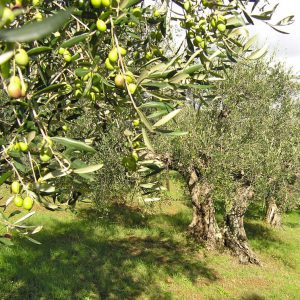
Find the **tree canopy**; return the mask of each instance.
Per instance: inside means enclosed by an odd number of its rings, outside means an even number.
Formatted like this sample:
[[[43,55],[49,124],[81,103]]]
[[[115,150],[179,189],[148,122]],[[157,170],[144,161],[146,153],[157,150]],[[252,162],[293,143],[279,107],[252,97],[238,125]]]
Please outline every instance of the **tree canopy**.
[[[276,30],[292,22],[292,17],[288,17],[274,25],[269,22],[276,7],[268,9],[264,1],[257,1],[250,5],[250,1],[217,1],[213,0],[153,2],[149,5],[143,1],[128,0],[118,1],[105,0],[77,1],[9,1],[1,0],[0,5],[1,82],[3,87],[0,107],[1,161],[0,183],[12,183],[16,188],[12,188],[12,195],[5,204],[1,223],[10,230],[15,230],[26,237],[40,229],[20,225],[24,220],[32,215],[34,211],[29,212],[13,224],[5,213],[5,208],[13,202],[18,207],[29,211],[36,202],[52,210],[63,208],[66,203],[52,202],[62,191],[58,184],[64,177],[76,186],[93,180],[91,174],[102,168],[105,161],[96,161],[91,165],[86,164],[90,156],[97,151],[93,147],[97,132],[111,123],[125,122],[124,135],[123,165],[129,173],[138,170],[148,173],[152,171],[150,165],[143,165],[143,158],[139,156],[139,151],[154,151],[150,141],[159,135],[170,136],[181,136],[187,132],[175,131],[167,125],[182,109],[189,94],[202,104],[213,96],[209,88],[212,82],[224,78],[227,70],[238,58],[250,60],[256,59],[266,54],[267,48],[254,49],[255,38],[250,37],[247,28],[257,19],[267,23]],[[85,124],[84,135],[71,129],[81,117]],[[179,48],[176,42],[179,35],[184,36]]]

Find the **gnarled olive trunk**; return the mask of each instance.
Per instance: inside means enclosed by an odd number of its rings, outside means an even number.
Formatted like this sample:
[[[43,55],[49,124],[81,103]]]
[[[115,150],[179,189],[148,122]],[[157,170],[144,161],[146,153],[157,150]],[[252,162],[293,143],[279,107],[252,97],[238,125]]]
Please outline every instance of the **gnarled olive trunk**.
[[[211,192],[211,187],[201,178],[197,174],[195,169],[192,169],[190,173],[188,184],[189,190],[191,195],[193,208],[193,217],[192,221],[189,226],[189,231],[192,236],[198,241],[203,244],[210,249],[219,247],[222,243],[222,236],[221,234],[215,218],[215,211],[213,201],[210,194]]]
[[[259,264],[259,261],[254,253],[250,248],[244,227],[244,216],[249,204],[249,200],[253,197],[253,193],[249,187],[242,187],[237,189],[235,197],[233,201],[232,206],[229,212],[225,215],[224,238],[224,245],[231,250],[234,255],[238,256],[241,263],[250,263]]]
[[[275,199],[272,197],[268,199],[267,204],[267,209],[266,213],[265,220],[268,224],[274,227],[280,227],[282,224],[282,219],[281,212],[276,203]]]

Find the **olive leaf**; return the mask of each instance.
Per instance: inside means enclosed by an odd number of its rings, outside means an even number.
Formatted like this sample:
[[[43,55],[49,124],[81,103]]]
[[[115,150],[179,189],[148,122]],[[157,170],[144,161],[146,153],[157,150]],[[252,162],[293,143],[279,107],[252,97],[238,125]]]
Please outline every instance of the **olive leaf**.
[[[60,29],[67,21],[71,15],[70,11],[66,10],[62,10],[57,13],[39,22],[34,22],[26,24],[24,26],[14,29],[6,29],[0,30],[0,40],[8,42],[29,42],[33,41],[38,40]]]

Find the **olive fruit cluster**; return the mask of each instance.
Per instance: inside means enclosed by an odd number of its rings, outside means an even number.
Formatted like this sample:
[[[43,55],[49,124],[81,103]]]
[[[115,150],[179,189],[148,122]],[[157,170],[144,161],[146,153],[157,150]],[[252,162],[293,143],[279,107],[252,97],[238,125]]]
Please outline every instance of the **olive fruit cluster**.
[[[46,137],[46,139],[42,141],[42,142],[39,149],[40,152],[39,155],[42,162],[47,162],[52,158],[53,154],[51,148],[50,148],[53,144],[52,140],[48,137]],[[8,153],[9,155],[10,151],[16,151],[27,152],[29,148],[29,146],[27,142],[25,142],[19,141],[14,144],[8,147]]]
[[[211,21],[210,23],[213,30],[218,30],[219,32],[224,33],[226,30],[226,20],[224,16],[219,14],[216,14],[211,16]]]
[[[18,142],[16,143],[10,147],[10,150],[17,151],[27,152],[28,150],[28,143],[24,142]]]
[[[134,94],[136,91],[137,87],[135,83],[133,83],[134,79],[134,76],[132,72],[128,71],[124,74],[122,74],[120,73],[116,75],[114,80],[117,87],[122,88],[125,86],[125,81],[126,81],[129,93],[132,94]]]
[[[220,6],[224,5],[223,4],[223,0],[202,0],[202,3],[204,7],[210,8],[214,8]]]
[[[110,8],[111,6],[111,0],[91,0],[91,3],[94,8],[100,8],[101,6],[105,8]]]
[[[155,56],[158,57],[162,56],[164,52],[163,49],[160,48],[156,46],[152,47],[154,46],[152,46],[149,51],[148,50],[145,54],[145,59],[149,61],[150,60]]]
[[[124,74],[120,73],[116,74],[115,79],[114,77],[115,86],[119,88],[124,88],[125,86],[125,81],[126,81],[128,88],[128,90],[130,94],[134,94],[136,90],[137,86],[133,83],[134,79],[134,76],[132,72],[128,71]],[[105,61],[105,65],[108,70],[113,71],[117,68],[115,64],[116,64],[120,56],[123,57],[127,54],[127,50],[120,46],[119,47],[115,47],[109,52],[108,56]]]
[[[21,81],[20,77],[16,76],[11,76],[9,83],[7,87],[7,92],[9,96],[9,97],[17,99],[18,98],[23,97],[27,94],[26,93],[27,88],[23,80]],[[27,53],[24,49],[20,48],[20,49],[16,50],[14,57],[14,61],[16,65],[22,68],[27,66],[29,63],[29,57]],[[0,22],[2,25],[5,24],[9,24],[13,22],[15,18],[15,15],[13,11],[8,7],[4,7],[2,12],[2,16]],[[17,7],[21,5],[22,4],[20,1],[15,3]],[[9,71],[7,76],[8,77],[9,75]]]
[[[70,52],[68,52],[70,51],[64,48],[59,48],[58,52],[61,56],[62,54],[64,59],[66,62],[71,62],[73,57],[72,56]]]
[[[128,171],[136,171],[136,170],[138,166],[137,164],[139,160],[139,156],[138,151],[143,149],[145,147],[144,143],[140,140],[140,137],[137,137],[125,144],[130,149],[131,153],[123,157],[122,162],[125,167]],[[140,119],[134,119],[132,122],[132,126],[136,128],[135,129],[139,130],[140,123]]]
[[[105,65],[107,69],[111,71],[115,70],[115,63],[118,61],[119,57],[119,53],[121,56],[125,56],[127,54],[127,50],[124,48],[119,46],[118,48],[116,47],[115,47],[110,51],[106,60],[105,61]]]
[[[226,30],[226,18],[222,14],[218,13],[212,13],[205,17],[203,16],[198,19],[193,16],[189,14],[185,14],[185,21],[181,22],[181,27],[187,29],[187,34],[189,38],[193,41],[194,46],[201,48],[205,50],[211,42],[214,42],[218,34],[224,34]],[[186,9],[191,10],[190,6],[191,4],[186,5]]]
[[[135,79],[133,73],[129,71],[128,70],[125,74],[125,79],[128,85],[128,90],[130,94],[134,94],[136,92],[137,86],[134,82]]]
[[[137,168],[137,162],[139,158],[138,154],[134,149],[131,154],[124,157],[123,156],[122,163],[127,170],[130,171],[135,171]]]
[[[132,13],[135,18],[140,19],[141,19],[143,12],[142,8],[138,7],[133,7],[135,8],[131,8],[130,12]],[[133,28],[137,26],[137,22],[135,20],[129,19],[128,26],[131,28]]]
[[[186,19],[184,23],[183,21],[180,25],[184,28],[188,29],[187,33],[188,37],[192,40],[194,45],[199,48],[206,49],[208,44],[210,41],[211,37],[209,34],[209,28],[206,18],[204,17],[197,19],[192,18],[190,15],[186,15]]]
[[[17,181],[13,181],[11,185],[11,190],[14,195],[15,193],[14,200],[13,199],[14,203],[17,207],[22,207],[27,210],[30,210],[33,206],[34,202],[32,198],[29,196],[27,196],[23,199],[21,195],[20,194],[21,190],[21,186],[19,182]]]
[[[102,8],[106,9],[110,9],[112,4],[111,0],[91,0],[90,2],[93,7],[98,9],[102,7]],[[107,26],[105,21],[100,18],[96,21],[96,27],[100,32],[104,32],[107,30]]]

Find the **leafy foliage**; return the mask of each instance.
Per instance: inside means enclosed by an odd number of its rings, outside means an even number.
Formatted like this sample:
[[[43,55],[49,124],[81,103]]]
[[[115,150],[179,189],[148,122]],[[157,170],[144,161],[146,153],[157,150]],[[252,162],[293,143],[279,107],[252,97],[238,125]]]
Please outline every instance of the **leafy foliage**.
[[[1,97],[0,115],[1,155],[1,180],[9,183],[16,179],[21,185],[21,196],[33,198],[35,204],[40,204],[52,210],[60,209],[71,202],[63,197],[57,202],[65,189],[60,184],[66,181],[74,182],[73,186],[87,185],[92,171],[96,171],[102,166],[102,162],[94,162],[90,168],[86,162],[93,157],[93,143],[98,129],[109,123],[117,124],[121,118],[126,119],[128,124],[138,119],[140,123],[132,130],[131,125],[124,131],[126,142],[125,148],[132,153],[123,157],[122,161],[128,172],[144,170],[147,174],[153,171],[148,165],[144,167],[138,151],[152,150],[151,141],[153,136],[159,134],[180,136],[185,133],[172,131],[168,126],[185,102],[187,92],[204,101],[210,96],[206,89],[212,81],[222,79],[227,68],[240,57],[250,57],[252,41],[244,25],[253,24],[252,17],[269,21],[275,9],[249,15],[244,1],[229,1],[174,2],[181,14],[174,13],[167,3],[154,3],[148,6],[142,1],[123,0],[87,1],[34,1],[18,0],[14,2],[3,0],[0,4],[1,81],[6,97]],[[69,130],[82,116],[97,114],[97,123],[90,123],[94,118],[84,118],[87,128],[84,142],[80,141],[75,128],[73,136],[69,136]],[[180,48],[172,47],[172,43],[178,36],[172,37],[173,25],[178,29],[178,34],[184,38]],[[147,107],[148,102],[164,106],[164,110],[152,111]],[[17,227],[5,221],[4,225],[10,230]],[[254,53],[255,58],[265,54],[264,50]],[[290,24],[291,18],[282,21],[279,25]],[[141,142],[141,147],[135,146],[137,141]]]
[[[299,195],[299,156],[300,146],[299,131],[300,127],[299,116],[298,88],[289,72],[285,70],[284,66],[277,64],[272,67],[270,61],[259,61],[247,66],[239,64],[228,73],[228,79],[216,86],[216,93],[223,96],[214,99],[209,106],[201,106],[197,111],[188,106],[178,119],[178,125],[189,129],[189,134],[178,139],[168,140],[159,140],[161,151],[170,151],[174,166],[180,170],[183,174],[188,172],[190,166],[195,166],[208,182],[214,187],[213,192],[215,202],[222,206],[226,211],[230,209],[237,187],[242,184],[250,185],[254,191],[254,200],[264,205],[264,201],[271,197],[275,198],[283,211],[292,204]]]

